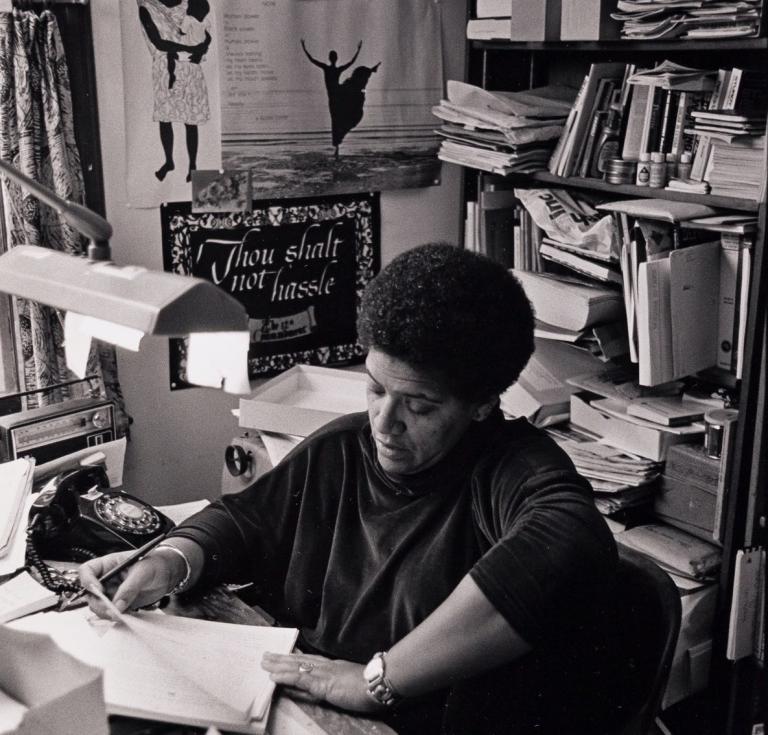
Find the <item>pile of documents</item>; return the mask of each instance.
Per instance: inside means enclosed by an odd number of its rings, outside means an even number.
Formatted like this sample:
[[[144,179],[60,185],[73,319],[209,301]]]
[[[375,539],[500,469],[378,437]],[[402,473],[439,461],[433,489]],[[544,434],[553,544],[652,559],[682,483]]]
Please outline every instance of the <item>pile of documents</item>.
[[[618,0],[616,11],[611,14],[612,18],[623,23],[621,33],[623,38],[632,39],[710,38],[721,38],[758,36],[762,4],[757,0],[738,0],[731,2],[720,0]]]
[[[452,80],[447,82],[447,98],[431,109],[433,114],[442,120],[443,124],[437,132],[443,140],[438,155],[441,160],[503,175],[515,172],[528,173],[544,169],[552,148],[559,137],[575,97],[575,90],[568,87],[552,86],[537,88],[522,92],[491,92],[470,84]]]
[[[650,500],[656,489],[652,483],[661,473],[663,464],[620,450],[572,428],[566,430],[560,429],[550,432],[553,438],[570,457],[580,474],[589,479],[597,495],[596,502],[602,513],[608,514],[627,507],[641,504]]]
[[[763,198],[765,182],[764,160],[765,152],[765,134],[756,137],[742,136],[730,141],[721,140],[713,136],[710,160],[707,175],[711,194],[759,201]]]
[[[7,462],[0,463],[0,575],[10,574],[24,566],[26,547],[26,520],[32,500],[31,492],[33,484],[35,461],[24,458]]]

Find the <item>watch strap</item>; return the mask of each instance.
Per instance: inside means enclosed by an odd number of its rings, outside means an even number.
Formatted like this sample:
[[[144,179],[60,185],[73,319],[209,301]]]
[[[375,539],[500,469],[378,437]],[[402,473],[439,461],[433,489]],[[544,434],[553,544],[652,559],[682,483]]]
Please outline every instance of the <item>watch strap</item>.
[[[385,652],[376,652],[372,659],[380,658],[380,672],[367,680],[367,693],[375,700],[381,704],[390,707],[399,702],[402,698],[396,690],[386,675],[386,665]]]

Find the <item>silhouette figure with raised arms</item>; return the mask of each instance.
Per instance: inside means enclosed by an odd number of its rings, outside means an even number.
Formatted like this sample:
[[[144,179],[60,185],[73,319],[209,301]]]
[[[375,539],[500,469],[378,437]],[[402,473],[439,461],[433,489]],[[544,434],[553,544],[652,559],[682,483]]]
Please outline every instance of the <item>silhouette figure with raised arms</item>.
[[[365,88],[370,77],[379,67],[380,62],[372,67],[360,66],[354,69],[347,79],[340,83],[341,74],[353,64],[359,55],[363,41],[358,42],[357,50],[351,60],[346,64],[338,65],[338,53],[332,49],[328,55],[329,63],[324,63],[314,58],[307,49],[304,39],[301,39],[302,48],[309,61],[323,70],[331,122],[332,142],[335,158],[339,158],[339,147],[347,133],[357,126],[362,119],[365,97]]]

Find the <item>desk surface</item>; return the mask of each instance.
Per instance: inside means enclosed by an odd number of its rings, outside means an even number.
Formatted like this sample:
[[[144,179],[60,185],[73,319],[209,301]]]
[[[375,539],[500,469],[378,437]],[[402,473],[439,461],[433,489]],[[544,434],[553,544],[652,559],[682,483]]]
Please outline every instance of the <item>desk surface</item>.
[[[342,712],[321,704],[296,701],[278,693],[272,706],[268,728],[268,735],[396,735],[395,731],[380,722]],[[262,625],[266,622],[260,614],[233,594],[220,587],[199,600],[182,605],[175,598],[166,609],[167,613],[216,621],[252,625]],[[110,717],[110,735],[190,735],[204,732],[196,728],[147,722],[125,717]]]

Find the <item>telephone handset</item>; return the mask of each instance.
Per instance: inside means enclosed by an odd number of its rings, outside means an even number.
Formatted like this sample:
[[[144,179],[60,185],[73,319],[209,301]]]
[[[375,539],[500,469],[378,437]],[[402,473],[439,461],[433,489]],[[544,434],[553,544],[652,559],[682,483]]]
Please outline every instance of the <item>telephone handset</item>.
[[[104,467],[96,465],[63,472],[50,480],[41,490],[31,508],[29,532],[30,545],[40,557],[53,560],[79,561],[112,552],[138,548],[153,538],[170,530],[175,525],[171,520],[145,502],[126,493],[108,489],[109,483]]]

